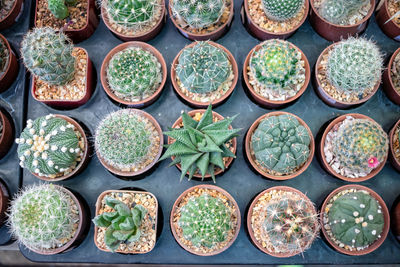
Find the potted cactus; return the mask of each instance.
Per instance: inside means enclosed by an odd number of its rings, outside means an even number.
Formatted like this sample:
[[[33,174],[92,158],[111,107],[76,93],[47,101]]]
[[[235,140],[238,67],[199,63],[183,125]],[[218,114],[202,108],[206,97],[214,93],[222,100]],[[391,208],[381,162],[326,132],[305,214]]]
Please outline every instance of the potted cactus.
[[[319,148],[319,156],[322,165],[331,175],[343,180],[351,182],[360,182],[365,181],[375,176],[381,171],[385,164],[388,156],[389,144],[388,136],[379,124],[370,118],[362,114],[350,113],[338,117],[331,122],[324,131]]]
[[[378,5],[376,9],[376,19],[377,23],[383,32],[388,36],[396,41],[400,41],[400,4],[400,0],[381,0]]]
[[[14,135],[14,125],[8,112],[1,108],[0,111],[0,159],[1,159],[7,154],[11,147],[13,143]]]
[[[235,156],[237,144],[236,138],[237,134],[241,129],[233,129],[231,125],[236,116],[225,119],[217,113],[212,111],[211,104],[206,110],[195,110],[183,114],[173,125],[170,131],[164,132],[168,137],[168,148],[160,159],[160,161],[169,158],[173,159],[171,165],[174,165],[181,170],[181,181],[186,174],[190,181],[192,177],[204,179],[212,178],[215,184],[215,176],[224,172],[227,167],[232,163]]]
[[[10,44],[4,36],[0,34],[0,93],[8,89],[14,81],[18,75],[19,67],[16,56],[12,50]]]
[[[0,30],[3,30],[10,27],[11,26],[15,23],[20,13],[23,2],[23,0],[0,0]]]
[[[241,217],[239,208],[236,202],[230,194],[221,188],[213,185],[198,185],[188,189],[181,194],[175,202],[171,211],[170,220],[170,226],[174,237],[180,246],[190,253],[201,256],[209,256],[216,255],[224,251],[230,247],[236,239],[240,229],[241,221]]]
[[[178,96],[191,106],[198,108],[205,108],[211,103],[214,107],[219,105],[226,101],[233,91],[236,85],[238,78],[238,68],[235,60],[232,54],[224,47],[211,41],[194,42],[182,49],[175,58],[172,64],[171,71],[171,78],[174,89]]]
[[[389,147],[390,145],[389,159],[391,163],[396,170],[400,172],[400,120],[398,120],[394,126],[392,128],[389,133]]]
[[[377,91],[380,84],[383,67],[383,57],[377,45],[370,40],[362,38],[352,38],[333,44],[325,49],[319,57],[315,66],[314,85],[316,91],[319,97],[327,104],[334,107],[343,109],[357,106],[369,100]]]
[[[47,181],[58,181],[70,178],[81,172],[88,163],[89,155],[89,148],[87,138],[84,130],[77,122],[69,117],[62,115],[49,114],[38,118],[33,121],[29,119],[25,128],[19,137],[15,141],[18,145],[18,155],[21,167],[26,169],[39,179]]]
[[[298,117],[290,113],[284,112],[272,112],[259,117],[251,126],[247,132],[245,140],[245,149],[247,158],[250,164],[258,173],[267,178],[275,180],[286,180],[291,179],[303,173],[308,167],[313,159],[315,147],[312,133],[306,123]]]
[[[110,98],[120,104],[132,107],[141,108],[148,106],[157,100],[163,90],[167,76],[167,69],[165,61],[163,57],[159,51],[151,45],[141,42],[128,42],[119,45],[110,51],[104,59],[101,70],[101,80],[103,88]]]
[[[385,92],[388,98],[393,102],[398,105],[400,105],[400,53],[400,48],[395,51],[391,57],[387,66],[387,69],[386,67],[382,76],[383,84],[383,89]]]
[[[308,60],[302,51],[290,42],[275,39],[266,41],[253,48],[247,56],[243,68],[243,77],[248,90],[255,102],[263,107],[270,108],[276,108],[294,101],[300,97],[306,91],[310,78],[310,68]]]
[[[11,232],[18,242],[30,250],[38,254],[49,255],[58,254],[78,246],[81,241],[83,241],[88,224],[87,213],[83,207],[83,202],[70,191],[64,187],[52,184],[42,184],[26,187],[20,192],[16,196],[12,202],[9,211],[8,224]]]
[[[6,212],[8,208],[10,195],[7,187],[5,183],[1,178],[0,181],[0,227],[2,226],[5,221],[6,217]]]
[[[135,109],[122,109],[107,115],[98,125],[95,134],[95,145],[96,153],[102,165],[115,175],[123,177],[133,177],[145,173],[153,167],[161,155],[163,142],[163,137],[161,128],[155,119],[149,114],[143,111]]]
[[[161,30],[165,22],[166,13],[164,0],[103,0],[101,7],[101,14],[104,22],[110,31],[119,38],[124,41],[141,41],[146,42],[154,38]]]
[[[247,29],[252,35],[261,40],[273,39],[274,38],[286,39],[293,35],[297,30],[305,21],[307,17],[309,9],[309,0],[245,0],[242,9],[242,21]]]
[[[376,0],[310,0],[311,5],[310,22],[315,31],[321,36],[327,40],[336,42],[344,38],[348,38],[350,36],[355,36],[361,33],[366,29],[369,20],[375,10]]]
[[[108,252],[114,252],[126,254],[142,254],[150,252],[154,247],[156,243],[158,211],[158,202],[155,196],[149,192],[135,191],[111,190],[102,193],[98,198],[96,204],[96,216],[93,220],[95,227],[94,242],[99,249]]]
[[[357,256],[367,254],[377,249],[384,241],[388,233],[390,225],[389,212],[383,199],[375,192],[367,187],[359,185],[347,185],[338,188],[328,195],[322,206],[320,217],[322,225],[322,231],[325,238],[332,247],[339,252],[344,254]]]

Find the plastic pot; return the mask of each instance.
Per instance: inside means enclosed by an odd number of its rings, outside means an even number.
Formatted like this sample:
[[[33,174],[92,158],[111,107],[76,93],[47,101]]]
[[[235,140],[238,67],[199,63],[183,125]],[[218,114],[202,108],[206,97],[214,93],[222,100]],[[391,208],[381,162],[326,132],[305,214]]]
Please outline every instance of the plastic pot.
[[[4,30],[4,29],[8,28],[14,24],[18,18],[23,4],[23,0],[15,0],[14,4],[8,15],[0,21],[0,30]]]
[[[1,178],[0,180],[0,227],[5,221],[7,208],[8,208],[9,201],[10,197],[9,192],[5,183]]]
[[[6,45],[7,49],[9,52],[9,59],[4,73],[0,78],[0,93],[4,92],[5,91],[9,88],[16,78],[18,74],[19,70],[19,66],[17,60],[17,59],[9,43],[5,37],[1,34],[0,33],[0,38],[2,42]]]
[[[396,130],[396,129],[400,127],[400,120],[398,120],[389,133],[389,145],[390,149],[389,156],[389,160],[394,168],[398,171],[400,172],[400,162],[398,158],[396,158],[395,153],[394,146],[395,138],[399,138],[394,135]]]
[[[9,115],[8,114],[7,115],[5,110],[0,110],[0,119],[3,126],[3,131],[0,137],[0,159],[2,158],[7,154],[11,147],[13,143],[14,139],[14,133],[15,135],[13,122],[9,119]]]
[[[397,24],[392,20],[389,19],[393,16],[391,16],[388,9],[388,0],[383,0],[382,4],[378,4],[377,10],[375,15],[377,23],[383,32],[389,37],[397,41],[400,41],[400,26]]]
[[[399,53],[400,52],[400,48],[395,51],[391,57],[389,62],[387,68],[385,68],[382,78],[383,84],[383,89],[385,92],[388,98],[393,102],[398,105],[400,105],[400,94],[396,89],[393,82],[392,78],[391,71],[392,70],[394,61],[396,57]]]

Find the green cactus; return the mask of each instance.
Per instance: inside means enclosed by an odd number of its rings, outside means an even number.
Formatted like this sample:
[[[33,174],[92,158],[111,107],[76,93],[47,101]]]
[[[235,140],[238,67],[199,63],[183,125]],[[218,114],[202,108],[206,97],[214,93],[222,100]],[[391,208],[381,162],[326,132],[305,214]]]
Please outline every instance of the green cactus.
[[[105,197],[105,204],[115,210],[111,212],[105,212],[96,216],[93,220],[94,224],[99,227],[106,227],[104,238],[104,242],[107,248],[113,252],[115,252],[119,248],[120,244],[127,242],[131,243],[139,241],[141,234],[140,227],[148,211],[142,205],[136,204],[133,208],[129,208],[125,203],[110,197]]]
[[[139,101],[151,95],[156,91],[160,84],[162,79],[162,74],[161,65],[157,58],[151,53],[139,47],[129,47],[115,54],[110,61],[107,70],[107,74],[108,84],[117,96],[124,99],[138,99]]]
[[[268,170],[276,172],[283,175],[288,175],[293,173],[306,162],[310,154],[310,146],[311,138],[306,128],[300,124],[297,118],[289,114],[283,114],[285,115],[274,116],[270,116],[262,120],[253,134],[251,138],[251,144],[257,163]]]
[[[16,142],[19,145],[17,149],[21,167],[26,168],[32,173],[51,178],[55,178],[70,172],[76,167],[78,159],[82,155],[82,150],[79,144],[80,138],[76,132],[75,126],[63,119],[51,114],[46,116],[37,118],[33,121],[28,119],[27,125]]]
[[[228,149],[226,145],[230,140],[234,138],[241,129],[229,129],[229,127],[236,116],[215,122],[214,123],[211,105],[209,105],[199,122],[195,120],[186,113],[182,113],[183,128],[175,128],[163,133],[176,141],[166,147],[168,148],[159,161],[172,157],[176,157],[170,165],[181,164],[181,181],[187,172],[189,172],[189,181],[198,170],[204,179],[205,174],[210,174],[215,183],[215,165],[224,170],[225,168],[223,157],[230,157],[235,158],[235,155]]]
[[[232,72],[232,66],[226,53],[223,49],[217,47],[206,41],[204,42],[198,42],[192,47],[188,47],[184,49],[179,57],[177,66],[176,67],[176,73],[179,79],[185,88],[191,92],[194,93],[204,94],[218,90],[227,80]]]
[[[76,4],[77,0],[47,0],[48,6],[48,8],[54,16],[58,19],[62,20],[69,16],[68,8],[67,5],[71,6]]]
[[[279,21],[286,21],[296,16],[304,5],[304,0],[262,0],[262,6],[265,13],[268,18],[272,20]]]
[[[64,85],[74,78],[76,61],[75,57],[72,55],[73,47],[72,43],[64,33],[55,31],[54,29],[46,27],[47,28],[36,28],[26,34],[21,44],[21,52],[24,63],[28,70],[35,75],[41,80],[52,85]]]
[[[10,57],[8,49],[6,45],[3,41],[4,40],[0,39],[0,78],[6,70],[8,64],[9,58]]]
[[[324,0],[320,8],[320,14],[323,18],[332,23],[338,25],[346,25],[350,24],[349,19],[353,16],[359,12],[361,8],[370,2],[370,0]]]

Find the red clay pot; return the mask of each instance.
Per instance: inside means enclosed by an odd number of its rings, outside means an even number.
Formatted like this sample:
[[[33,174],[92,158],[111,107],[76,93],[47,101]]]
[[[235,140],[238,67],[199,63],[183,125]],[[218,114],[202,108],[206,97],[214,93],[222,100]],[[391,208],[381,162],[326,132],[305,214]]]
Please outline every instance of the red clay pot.
[[[17,60],[17,59],[9,43],[6,38],[2,35],[0,33],[0,38],[3,43],[7,46],[7,50],[9,51],[9,61],[7,65],[6,70],[2,76],[0,78],[0,93],[4,92],[5,91],[9,88],[16,78],[18,74],[19,70],[19,66]]]
[[[388,0],[383,0],[380,4],[379,2],[375,15],[377,23],[383,32],[389,37],[397,41],[400,41],[400,26],[397,24],[392,20],[390,20],[391,16],[388,9]]]
[[[23,0],[16,0],[14,3],[14,5],[7,16],[1,20],[0,21],[0,30],[4,30],[4,29],[8,28],[14,24],[18,18],[23,4]]]
[[[10,197],[9,192],[6,185],[3,180],[0,179],[0,226],[5,222],[7,207],[8,209],[9,199]]]
[[[393,68],[393,64],[396,57],[399,53],[400,52],[400,48],[398,48],[393,54],[391,57],[389,62],[387,68],[385,68],[382,78],[383,84],[383,89],[389,99],[393,102],[398,105],[400,105],[400,93],[396,90],[392,80],[391,69]]]
[[[394,205],[392,209],[391,215],[392,219],[392,230],[398,241],[400,242],[400,201],[398,200],[397,200]]]
[[[400,125],[400,120],[398,120],[389,133],[389,146],[390,150],[389,155],[389,160],[394,168],[399,172],[400,172],[400,163],[399,159],[396,158],[394,148],[394,139],[399,137],[394,136],[396,130]]]
[[[0,159],[4,157],[8,152],[12,145],[14,140],[14,126],[12,122],[8,117],[5,112],[7,112],[3,110],[0,110],[0,119],[3,126],[3,131],[0,137]]]

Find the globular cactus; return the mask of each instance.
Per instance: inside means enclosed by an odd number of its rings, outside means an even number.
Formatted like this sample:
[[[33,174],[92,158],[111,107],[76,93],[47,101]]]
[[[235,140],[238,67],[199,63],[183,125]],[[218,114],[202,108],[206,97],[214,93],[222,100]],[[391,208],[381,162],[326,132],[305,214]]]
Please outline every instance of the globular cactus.
[[[0,38],[0,78],[6,70],[7,65],[10,57],[8,49],[5,43]]]
[[[311,138],[306,128],[300,124],[297,118],[289,114],[283,114],[285,115],[274,116],[270,116],[262,120],[253,134],[251,138],[251,146],[258,164],[270,171],[276,172],[279,175],[285,175],[292,174],[306,162],[310,154],[310,146]]]
[[[126,99],[137,99],[141,100],[153,94],[161,82],[162,78],[161,64],[153,54],[139,47],[130,47],[115,54],[110,61],[107,70],[107,75],[108,83],[110,87],[118,97]]]
[[[321,16],[328,21],[334,24],[339,25],[347,25],[351,23],[349,21],[352,16],[354,16],[362,7],[370,2],[370,0],[323,0],[319,11]]]
[[[64,19],[69,16],[68,8],[67,5],[75,5],[77,1],[78,0],[47,0],[48,6],[48,8],[54,16],[58,19]]]
[[[198,42],[192,47],[188,47],[184,49],[179,57],[177,66],[176,67],[176,73],[179,79],[185,88],[191,92],[194,93],[204,94],[215,91],[221,87],[226,82],[232,71],[232,66],[227,55],[224,50],[213,45],[208,42]]]
[[[272,20],[279,21],[286,21],[296,16],[304,5],[304,0],[262,0],[262,6],[267,17]]]
[[[76,167],[78,159],[82,153],[82,149],[80,145],[80,137],[76,131],[75,126],[63,119],[51,114],[46,116],[37,118],[34,121],[30,120],[27,121],[27,126],[16,141],[18,145],[17,149],[21,167],[26,168],[31,172],[44,177],[54,178],[70,172]]]
[[[105,204],[114,210],[110,212],[104,212],[96,216],[93,220],[94,224],[99,227],[106,227],[104,238],[104,242],[107,248],[113,252],[117,250],[121,244],[127,242],[131,243],[139,241],[141,234],[140,227],[148,211],[141,205],[135,204],[133,208],[129,208],[125,203],[110,197],[105,197]]]
[[[64,33],[55,31],[54,29],[46,27],[47,28],[36,28],[26,34],[21,44],[21,52],[25,66],[27,67],[29,71],[35,75],[41,80],[52,85],[64,85],[73,79],[75,74],[76,58],[72,55],[73,47],[71,42]]]

